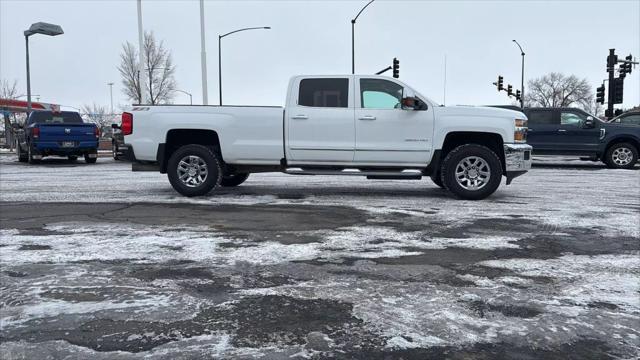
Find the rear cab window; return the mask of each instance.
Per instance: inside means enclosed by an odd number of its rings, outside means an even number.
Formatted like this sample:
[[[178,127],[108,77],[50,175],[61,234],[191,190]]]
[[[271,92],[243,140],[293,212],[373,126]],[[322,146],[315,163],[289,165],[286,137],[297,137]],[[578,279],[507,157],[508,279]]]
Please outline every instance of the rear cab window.
[[[298,105],[302,106],[313,107],[348,108],[349,90],[349,78],[317,78],[315,79],[304,79],[300,81],[299,90]]]
[[[82,124],[83,121],[79,114],[75,112],[60,112],[40,111],[36,111],[31,114],[29,118],[29,123],[32,124]]]

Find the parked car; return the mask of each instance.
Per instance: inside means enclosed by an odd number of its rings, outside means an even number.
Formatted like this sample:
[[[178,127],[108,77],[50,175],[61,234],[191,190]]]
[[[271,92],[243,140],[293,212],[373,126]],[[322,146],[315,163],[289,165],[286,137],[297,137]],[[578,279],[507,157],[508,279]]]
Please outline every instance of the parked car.
[[[204,195],[217,186],[237,186],[245,181],[251,172],[279,172],[302,175],[360,175],[372,179],[417,179],[429,175],[435,183],[463,199],[482,199],[492,194],[499,187],[503,174],[508,183],[531,168],[531,147],[525,143],[527,120],[522,112],[484,107],[442,107],[396,79],[380,76],[339,75],[335,76],[296,76],[290,80],[285,107],[247,106],[135,106],[123,114],[121,127],[128,147],[127,156],[140,164],[132,169],[156,170],[168,174],[169,181],[176,191],[185,196]]]
[[[525,108],[524,112],[527,116],[529,125],[527,138],[528,143],[532,146],[534,155],[572,155],[588,157],[595,160],[602,160],[609,168],[632,169],[638,160],[638,152],[640,148],[640,127],[616,123],[607,123],[580,109],[574,108]]]
[[[56,155],[68,157],[70,161],[75,161],[80,156],[84,156],[86,163],[95,163],[97,159],[97,150],[100,133],[98,127],[94,124],[84,123],[78,112],[63,111],[59,112],[47,111],[33,111],[29,116],[25,124],[19,127],[17,133],[17,150],[19,161],[33,163],[37,162],[46,156]]]
[[[634,125],[640,125],[640,110],[633,110],[626,112],[610,120],[609,123],[615,124]]]
[[[123,160],[123,150],[125,146],[124,141],[124,137],[120,125],[116,124],[112,124],[112,155],[114,160]]]

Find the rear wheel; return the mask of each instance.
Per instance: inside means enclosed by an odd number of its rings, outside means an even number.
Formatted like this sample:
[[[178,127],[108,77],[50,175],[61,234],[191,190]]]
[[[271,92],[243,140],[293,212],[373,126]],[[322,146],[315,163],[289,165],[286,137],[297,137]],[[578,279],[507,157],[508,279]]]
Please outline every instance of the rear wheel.
[[[248,179],[249,175],[249,173],[240,173],[236,174],[233,174],[223,175],[221,182],[221,186],[226,187],[234,187],[239,185],[243,183]]]
[[[97,153],[93,153],[91,154],[85,154],[84,157],[86,163],[88,164],[92,164],[96,163],[97,159]],[[94,157],[90,157],[90,155],[94,155]]]
[[[638,150],[633,144],[627,143],[619,143],[611,146],[607,151],[604,161],[607,166],[611,168],[618,169],[632,169],[635,165],[638,160]]]
[[[500,185],[502,173],[502,164],[496,153],[484,146],[476,144],[467,144],[459,146],[448,153],[443,162],[441,170],[442,175],[441,178],[445,187],[453,193],[458,198],[469,200],[476,200],[483,199],[493,194]]]
[[[30,164],[35,164],[40,162],[40,160],[38,159],[34,159],[34,155],[36,155],[36,150],[34,149],[32,144],[29,144],[28,147],[28,153],[27,157],[29,165]]]
[[[188,197],[205,195],[211,191],[220,184],[222,177],[222,173],[219,159],[211,148],[201,145],[192,144],[183,146],[174,152],[169,159],[167,165],[167,174],[172,187],[179,193]]]

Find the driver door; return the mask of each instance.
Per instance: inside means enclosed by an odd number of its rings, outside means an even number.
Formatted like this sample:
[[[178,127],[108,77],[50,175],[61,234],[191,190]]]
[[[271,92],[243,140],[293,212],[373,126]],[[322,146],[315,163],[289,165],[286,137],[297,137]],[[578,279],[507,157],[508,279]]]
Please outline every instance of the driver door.
[[[402,84],[387,78],[373,77],[356,77],[355,132],[355,148],[354,163],[365,165],[372,164],[379,166],[424,166],[430,158],[434,119],[433,110],[430,106],[425,110],[403,109],[401,105],[402,98],[414,94]]]
[[[580,154],[591,154],[597,152],[599,145],[600,131],[598,122],[594,120],[595,127],[587,129],[584,125],[588,115],[578,111],[572,110],[563,110],[560,111],[560,118],[561,122],[558,134],[561,142],[565,144],[565,148],[573,153]]]

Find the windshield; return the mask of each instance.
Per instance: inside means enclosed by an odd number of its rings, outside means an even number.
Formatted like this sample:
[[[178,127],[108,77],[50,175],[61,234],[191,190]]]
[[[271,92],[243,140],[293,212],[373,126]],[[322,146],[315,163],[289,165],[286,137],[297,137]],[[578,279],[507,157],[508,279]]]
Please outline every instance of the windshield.
[[[42,124],[82,124],[83,120],[77,112],[68,112],[70,111],[56,112],[56,113],[49,111],[35,111],[37,112],[32,112],[29,118],[29,123],[31,124],[35,123]]]

